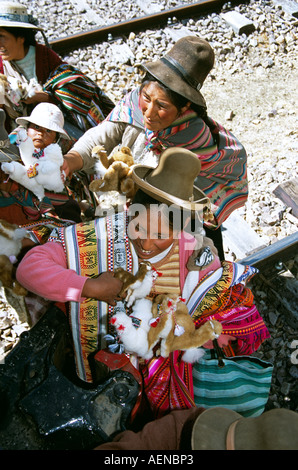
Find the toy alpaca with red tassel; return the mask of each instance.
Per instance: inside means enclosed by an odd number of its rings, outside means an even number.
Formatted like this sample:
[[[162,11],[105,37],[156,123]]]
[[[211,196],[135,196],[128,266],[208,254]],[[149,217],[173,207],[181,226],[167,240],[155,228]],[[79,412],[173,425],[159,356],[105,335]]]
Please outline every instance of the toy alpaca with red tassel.
[[[129,316],[124,313],[115,314],[111,319],[111,323],[116,329],[119,339],[127,353],[133,353],[144,359],[149,359],[153,357],[153,348],[161,341],[159,354],[163,357],[168,357],[170,353],[175,350],[185,351],[182,359],[187,362],[194,362],[204,355],[204,350],[199,347],[211,340],[218,338],[222,331],[222,327],[220,323],[214,320],[208,321],[199,328],[196,329],[187,307],[183,300],[178,296],[168,295],[162,294],[157,296],[153,302],[149,299],[141,299],[136,301],[133,306],[132,312]]]
[[[150,292],[156,275],[156,271],[152,267],[150,262],[144,261],[140,263],[138,271],[135,275],[133,273],[126,271],[122,268],[118,268],[114,270],[114,276],[120,279],[123,283],[122,289],[119,294],[121,297],[126,293],[125,302],[127,302],[127,307],[131,307],[136,300],[141,298],[145,298]]]
[[[161,339],[160,352],[161,357],[168,357],[170,353],[176,350],[187,351],[188,355],[184,354],[183,359],[188,362],[195,362],[204,354],[204,350],[197,349],[210,340],[218,338],[222,331],[222,325],[216,321],[208,321],[199,328],[196,329],[193,320],[189,314],[187,306],[182,298],[176,295],[170,295],[160,294],[154,300],[152,308],[152,318],[150,322],[151,327],[148,333],[148,346],[151,351]]]

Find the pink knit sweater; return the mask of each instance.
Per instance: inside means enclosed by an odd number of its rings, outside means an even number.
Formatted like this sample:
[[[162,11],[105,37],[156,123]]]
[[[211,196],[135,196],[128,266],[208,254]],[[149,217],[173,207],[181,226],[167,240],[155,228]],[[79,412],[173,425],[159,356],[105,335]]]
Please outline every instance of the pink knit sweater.
[[[77,274],[75,271],[68,268],[66,257],[63,247],[60,243],[48,242],[49,243],[32,248],[24,257],[17,270],[17,279],[27,290],[49,300],[60,302],[76,301],[79,302],[83,300],[81,295],[84,284],[87,278]],[[187,261],[195,246],[195,238],[182,236],[179,240],[180,250],[180,278],[181,288],[183,288],[185,278],[188,272],[186,266]],[[200,272],[200,278],[208,271],[214,270],[220,267],[220,262],[217,257],[208,268]]]
[[[27,290],[49,300],[60,302],[77,301],[81,301],[81,293],[85,282],[87,278],[78,275],[75,271],[68,269],[65,253],[62,245],[59,243],[47,242],[49,243],[32,248],[24,257],[17,270],[17,279]]]

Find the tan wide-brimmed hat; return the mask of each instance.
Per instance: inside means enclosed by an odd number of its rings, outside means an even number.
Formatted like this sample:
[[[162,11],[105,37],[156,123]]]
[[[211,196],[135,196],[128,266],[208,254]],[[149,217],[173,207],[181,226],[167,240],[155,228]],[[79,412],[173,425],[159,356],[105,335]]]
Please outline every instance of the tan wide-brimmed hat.
[[[257,417],[244,418],[239,414],[231,410],[218,407],[203,411],[195,421],[192,429],[191,442],[191,448],[194,450],[298,450],[298,414],[293,411],[285,409],[274,409],[265,412],[261,415]]]
[[[155,168],[140,164],[134,166],[132,176],[137,186],[147,194],[155,198],[155,199],[168,205],[175,205],[181,208],[193,211],[203,210],[205,206],[209,208],[210,202],[207,196],[198,188],[194,185],[194,181],[200,172],[201,164],[197,156],[192,152],[186,149],[177,147],[173,147],[165,150],[161,155],[158,166]]]
[[[20,117],[16,119],[16,123],[22,126],[27,126],[29,122],[47,129],[57,132],[62,136],[68,139],[70,139],[63,127],[64,125],[64,118],[63,114],[59,108],[55,105],[51,103],[47,103],[39,103],[32,111],[30,116],[26,117]]]
[[[214,51],[208,42],[195,36],[188,36],[179,39],[169,52],[163,57],[156,61],[143,64],[142,67],[164,85],[194,103],[201,106],[206,107],[206,103],[204,98],[200,91],[206,78],[213,67],[214,63]]]
[[[32,17],[32,15],[29,15],[26,6],[20,3],[15,2],[11,1],[0,1],[0,27],[17,27],[34,29],[39,30],[43,29],[37,25],[37,20]]]

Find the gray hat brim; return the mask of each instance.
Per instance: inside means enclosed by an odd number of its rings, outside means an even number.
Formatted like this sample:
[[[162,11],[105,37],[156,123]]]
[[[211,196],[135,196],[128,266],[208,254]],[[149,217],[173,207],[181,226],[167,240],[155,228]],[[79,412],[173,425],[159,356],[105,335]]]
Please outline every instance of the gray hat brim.
[[[204,207],[210,207],[210,200],[200,189],[193,185],[193,201],[187,201],[176,197],[172,195],[157,188],[146,181],[146,177],[154,170],[154,168],[140,164],[136,165],[132,168],[132,177],[137,186],[147,194],[153,197],[159,201],[164,203],[168,205],[172,204],[188,210],[193,211],[203,210]]]
[[[193,427],[191,439],[191,448],[194,450],[226,450],[226,435],[229,428],[232,423],[243,417],[236,412],[225,408],[215,407],[216,408],[207,409],[197,418]]]

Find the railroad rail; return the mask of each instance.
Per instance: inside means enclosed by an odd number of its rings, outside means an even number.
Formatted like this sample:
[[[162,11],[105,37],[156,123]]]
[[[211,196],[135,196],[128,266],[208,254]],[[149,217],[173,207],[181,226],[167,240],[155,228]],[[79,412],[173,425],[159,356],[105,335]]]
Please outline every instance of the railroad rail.
[[[241,264],[249,265],[258,268],[261,273],[269,279],[272,278],[288,269],[288,266],[293,269],[292,263],[298,262],[294,259],[298,257],[298,232],[297,232],[263,248],[248,256],[240,261]]]
[[[220,10],[226,2],[225,0],[204,0],[187,6],[181,6],[147,15],[122,22],[105,26],[69,36],[50,41],[49,44],[59,54],[65,53],[77,48],[84,47],[106,40],[108,35],[117,36],[124,34],[128,34],[132,31],[138,31],[147,28],[159,26],[167,23],[169,18],[175,17],[179,19],[189,18]],[[241,2],[234,1],[230,4],[236,4]]]

